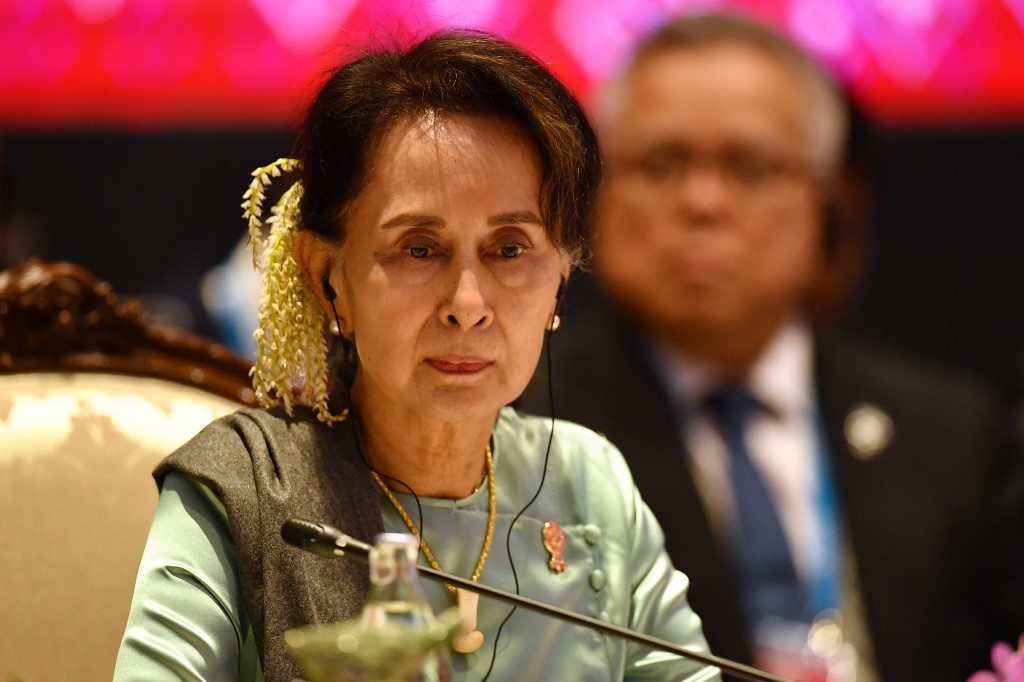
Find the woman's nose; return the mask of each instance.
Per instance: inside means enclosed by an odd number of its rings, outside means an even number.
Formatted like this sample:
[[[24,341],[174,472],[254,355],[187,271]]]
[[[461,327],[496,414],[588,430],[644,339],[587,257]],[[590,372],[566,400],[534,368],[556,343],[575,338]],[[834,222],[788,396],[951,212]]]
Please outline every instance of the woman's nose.
[[[468,330],[474,327],[486,327],[493,318],[493,312],[485,299],[477,274],[469,266],[460,270],[452,294],[440,310],[441,320],[444,324],[458,326],[464,330]]]

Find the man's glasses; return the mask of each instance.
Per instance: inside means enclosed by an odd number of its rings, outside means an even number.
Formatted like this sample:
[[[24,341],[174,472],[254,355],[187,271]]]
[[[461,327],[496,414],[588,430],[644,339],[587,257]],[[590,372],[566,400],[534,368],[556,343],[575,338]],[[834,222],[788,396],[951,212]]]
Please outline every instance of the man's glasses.
[[[653,190],[665,190],[690,178],[698,171],[713,173],[732,191],[749,195],[760,194],[794,180],[810,180],[813,176],[809,163],[776,153],[740,147],[727,148],[719,152],[698,152],[680,145],[662,145],[631,156],[609,159],[609,171],[629,178]]]

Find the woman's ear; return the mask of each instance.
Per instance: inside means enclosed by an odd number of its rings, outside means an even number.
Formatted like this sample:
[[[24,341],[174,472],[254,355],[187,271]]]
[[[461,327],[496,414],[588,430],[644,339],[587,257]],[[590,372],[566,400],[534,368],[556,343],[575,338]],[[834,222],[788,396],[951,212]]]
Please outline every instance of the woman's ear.
[[[295,257],[300,269],[307,278],[315,293],[325,314],[330,321],[334,321],[336,313],[340,316],[338,296],[331,278],[337,250],[334,246],[319,236],[308,231],[301,231],[296,235],[295,246]],[[342,318],[339,325],[344,328],[346,322]]]

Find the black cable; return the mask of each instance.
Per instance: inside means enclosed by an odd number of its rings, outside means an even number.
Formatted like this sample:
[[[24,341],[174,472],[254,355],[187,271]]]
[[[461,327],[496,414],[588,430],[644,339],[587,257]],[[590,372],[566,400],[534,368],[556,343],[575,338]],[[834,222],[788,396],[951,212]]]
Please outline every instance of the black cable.
[[[547,383],[551,424],[545,455],[541,479],[536,491],[531,498],[515,516],[509,526],[506,536],[506,550],[514,581],[516,595],[520,595],[520,586],[511,551],[510,540],[513,527],[526,510],[535,502],[542,490],[546,477],[553,439],[556,418],[553,385],[551,345],[552,330],[547,328],[545,342]],[[518,608],[514,605],[500,624],[495,636],[490,664],[481,682],[486,682],[493,669],[496,658],[499,639],[505,625]]]
[[[520,595],[520,586],[511,551],[511,534],[515,524],[540,495],[546,479],[556,420],[555,413],[551,351],[552,329],[548,328],[545,332],[546,369],[548,382],[548,390],[551,424],[542,470],[542,475],[536,491],[530,499],[517,513],[510,524],[506,536],[506,551],[513,577],[516,595]],[[378,472],[370,466],[362,445],[362,440],[353,410],[348,418],[359,457],[368,470],[405,488],[414,498],[416,504],[418,521],[417,526],[422,540],[423,528],[423,513],[419,497],[412,487],[400,479]],[[486,682],[493,669],[496,658],[499,639],[505,625],[517,609],[514,605],[500,624],[495,636],[490,663],[481,682]],[[340,321],[333,303],[333,296],[328,296],[336,322],[340,330]],[[328,283],[324,282],[325,294],[328,289]],[[417,545],[418,555],[423,550]],[[557,298],[561,297],[561,284]]]
[[[351,396],[347,395],[347,401],[350,410],[349,423],[360,459],[370,472],[404,487],[414,498],[417,509],[417,527],[421,540],[423,532],[423,515],[421,503],[418,494],[405,482],[395,477],[387,475],[377,471],[370,466],[362,445],[362,439],[352,405]],[[321,280],[321,287],[325,298],[329,303],[337,328],[338,338],[344,354],[349,356],[347,344],[351,344],[341,332],[340,319],[334,301],[337,295],[329,280],[329,275],[324,275]],[[417,544],[417,553],[421,552],[421,546]]]
[[[362,446],[362,441],[358,426],[356,423],[355,413],[350,406],[350,412],[348,421],[352,430],[358,453],[361,461],[368,470],[380,477],[396,483],[406,489],[414,498],[417,509],[417,526],[420,536],[418,539],[422,540],[423,526],[423,515],[421,503],[418,495],[411,486],[400,479],[379,472],[372,468],[369,464]],[[417,564],[419,554],[422,550],[420,544],[417,542]]]

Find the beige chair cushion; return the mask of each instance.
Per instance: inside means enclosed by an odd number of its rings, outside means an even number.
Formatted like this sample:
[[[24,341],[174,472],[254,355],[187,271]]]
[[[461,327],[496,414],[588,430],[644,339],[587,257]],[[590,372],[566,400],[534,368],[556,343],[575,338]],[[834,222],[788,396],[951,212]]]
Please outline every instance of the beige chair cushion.
[[[100,374],[31,374],[0,375],[0,680],[110,680],[157,494],[150,472],[158,461],[213,420],[238,408],[242,405],[190,387],[156,379]]]

